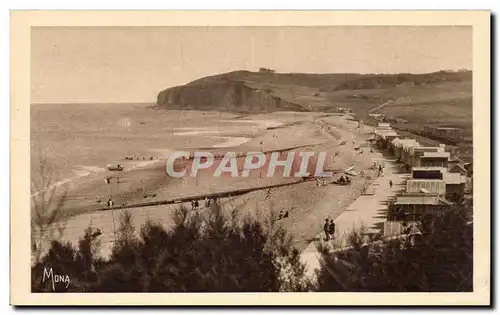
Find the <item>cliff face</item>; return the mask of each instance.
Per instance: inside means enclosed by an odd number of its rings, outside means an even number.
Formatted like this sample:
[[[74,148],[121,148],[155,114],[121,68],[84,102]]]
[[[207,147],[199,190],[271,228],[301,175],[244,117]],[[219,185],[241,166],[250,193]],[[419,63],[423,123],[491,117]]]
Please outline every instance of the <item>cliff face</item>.
[[[197,109],[202,110],[224,110],[240,112],[271,112],[283,110],[290,111],[306,111],[306,109],[300,105],[283,99],[275,95],[270,91],[250,87],[241,81],[221,80],[213,80],[215,81],[204,82],[171,88],[160,92],[157,99],[157,105],[169,108]]]

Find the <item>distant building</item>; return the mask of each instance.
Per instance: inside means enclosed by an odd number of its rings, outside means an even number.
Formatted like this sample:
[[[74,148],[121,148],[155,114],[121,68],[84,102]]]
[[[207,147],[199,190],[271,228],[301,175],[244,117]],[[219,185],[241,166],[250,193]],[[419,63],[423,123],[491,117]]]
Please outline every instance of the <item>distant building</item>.
[[[377,126],[377,130],[392,130],[392,128],[389,123],[378,122]]]
[[[264,73],[275,73],[275,70],[268,68],[261,68],[263,67],[259,68],[259,72]]]
[[[409,155],[408,153],[410,148],[413,147],[417,147],[421,145],[414,139],[401,138],[397,138],[392,141],[392,151],[398,160],[405,162],[409,159]]]
[[[401,83],[396,85],[397,88],[406,87],[415,87],[415,83],[410,81],[405,81],[407,82],[401,82]]]
[[[392,141],[398,137],[398,134],[394,131],[390,129],[388,130],[378,130],[378,127],[375,131],[375,140],[377,145],[381,148],[386,149],[390,149]]]
[[[352,110],[348,108],[345,108],[339,107],[335,109],[335,112],[339,113],[343,113],[348,114],[352,113]]]
[[[424,132],[427,137],[434,137],[452,140],[456,141],[461,139],[463,133],[462,129],[458,128],[448,127],[443,127],[425,126],[424,128]]]

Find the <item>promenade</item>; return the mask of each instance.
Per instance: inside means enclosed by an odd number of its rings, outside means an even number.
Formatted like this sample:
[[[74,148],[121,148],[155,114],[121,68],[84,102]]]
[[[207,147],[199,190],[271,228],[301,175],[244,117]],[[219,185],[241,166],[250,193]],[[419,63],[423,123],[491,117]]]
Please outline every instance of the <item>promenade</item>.
[[[404,190],[405,181],[409,176],[409,174],[400,174],[397,169],[394,159],[389,159],[385,157],[379,152],[371,153],[373,161],[379,163],[383,163],[385,167],[383,176],[373,179],[371,188],[372,194],[361,195],[334,220],[336,228],[335,236],[335,240],[325,241],[324,231],[319,231],[318,236],[307,247],[301,254],[301,259],[306,265],[306,274],[310,279],[314,279],[315,275],[315,269],[320,268],[320,254],[316,247],[320,244],[338,247],[343,247],[348,246],[347,235],[354,230],[359,231],[362,227],[365,233],[377,233],[381,231],[386,218],[387,204],[388,199],[394,196],[400,191]],[[392,181],[393,185],[391,189],[389,182]]]

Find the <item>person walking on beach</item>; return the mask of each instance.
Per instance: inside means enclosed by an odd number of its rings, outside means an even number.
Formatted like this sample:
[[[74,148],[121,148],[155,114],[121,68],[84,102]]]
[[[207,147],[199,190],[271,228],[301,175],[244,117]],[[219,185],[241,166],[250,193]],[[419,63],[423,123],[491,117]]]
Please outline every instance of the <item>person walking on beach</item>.
[[[107,203],[108,207],[108,208],[112,208],[113,206],[113,202],[111,198],[109,198]]]
[[[266,193],[265,200],[269,199],[270,197],[271,199],[271,188],[269,188]]]
[[[332,240],[333,238],[334,240],[335,234],[335,224],[333,220],[334,219],[331,219],[329,225],[329,234]]]
[[[326,241],[330,240],[329,239],[329,222],[327,217],[325,220],[324,228],[325,238]]]
[[[390,180],[389,183],[390,188],[392,188],[393,184],[392,180]]]
[[[380,177],[382,173],[382,167],[383,166],[379,165],[378,170],[378,177]]]

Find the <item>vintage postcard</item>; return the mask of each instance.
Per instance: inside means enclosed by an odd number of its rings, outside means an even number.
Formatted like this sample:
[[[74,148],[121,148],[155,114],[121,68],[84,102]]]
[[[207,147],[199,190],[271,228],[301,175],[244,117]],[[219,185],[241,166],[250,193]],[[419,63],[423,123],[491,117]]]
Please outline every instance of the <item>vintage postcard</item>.
[[[15,305],[469,305],[490,305],[490,11],[303,11],[79,11],[14,11],[11,15],[12,34],[11,243],[11,303]]]

